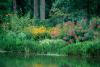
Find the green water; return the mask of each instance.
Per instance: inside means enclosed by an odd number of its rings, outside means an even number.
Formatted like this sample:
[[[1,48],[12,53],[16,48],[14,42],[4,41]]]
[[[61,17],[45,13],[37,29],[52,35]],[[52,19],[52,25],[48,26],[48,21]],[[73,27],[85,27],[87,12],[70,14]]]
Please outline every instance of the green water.
[[[100,59],[98,58],[85,58],[73,57],[59,56],[43,56],[29,55],[31,56],[22,55],[18,54],[20,55],[10,54],[0,54],[0,67],[100,67]]]

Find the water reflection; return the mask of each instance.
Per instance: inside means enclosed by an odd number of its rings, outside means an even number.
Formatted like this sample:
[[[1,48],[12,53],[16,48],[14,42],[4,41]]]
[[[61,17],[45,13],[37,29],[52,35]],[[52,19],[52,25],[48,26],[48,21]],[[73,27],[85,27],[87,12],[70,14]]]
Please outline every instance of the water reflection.
[[[67,57],[61,56],[57,57],[53,56],[33,56],[35,55],[27,56],[19,55],[11,54],[13,55],[9,54],[0,54],[0,67],[100,67],[100,63],[99,65],[100,61],[99,58],[85,58],[71,57]]]

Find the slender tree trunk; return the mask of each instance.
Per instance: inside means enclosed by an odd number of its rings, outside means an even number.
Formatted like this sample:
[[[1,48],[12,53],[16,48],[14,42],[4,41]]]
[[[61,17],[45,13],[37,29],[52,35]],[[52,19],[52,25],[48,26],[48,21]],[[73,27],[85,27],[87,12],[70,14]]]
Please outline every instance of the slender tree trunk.
[[[38,18],[39,14],[38,7],[38,0],[34,0],[34,17],[37,18]]]
[[[45,0],[40,0],[40,18],[41,20],[45,20]]]
[[[13,8],[15,14],[17,9],[16,8],[17,4],[16,6],[16,0],[13,0]]]

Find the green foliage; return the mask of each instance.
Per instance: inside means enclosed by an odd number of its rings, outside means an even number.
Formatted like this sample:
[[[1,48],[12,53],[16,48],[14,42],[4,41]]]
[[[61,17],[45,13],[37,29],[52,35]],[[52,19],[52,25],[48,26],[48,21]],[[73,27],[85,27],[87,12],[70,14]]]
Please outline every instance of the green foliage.
[[[67,46],[61,49],[61,52],[66,54],[69,55],[78,55],[83,56],[81,55],[86,56],[96,56],[100,54],[100,45],[98,44],[100,44],[99,40],[94,40],[96,41],[90,41],[82,42],[78,42],[74,44],[74,43]]]
[[[9,32],[5,35],[1,35],[0,38],[0,49],[13,52],[32,52],[36,54],[40,53],[41,54],[47,54],[51,53],[60,54],[69,55],[73,55],[88,56],[96,56],[100,54],[100,47],[99,43],[100,45],[99,38],[98,40],[96,39],[97,40],[86,41],[82,42],[76,41],[76,43],[74,43],[67,45],[66,42],[61,39],[46,39],[37,41],[32,38],[28,39],[27,36],[27,34],[26,36],[23,32],[19,33],[16,33],[11,31]]]
[[[60,48],[64,47],[64,46],[66,42],[62,40],[58,39],[57,40],[55,39],[56,40],[52,39],[54,40],[50,39],[52,40],[48,39],[40,40],[39,41],[35,40],[32,36],[29,38],[27,37],[30,36],[22,32],[18,33],[17,33],[10,31],[7,33],[5,34],[7,35],[0,36],[0,49],[7,50],[5,51],[18,52],[26,52],[41,53],[57,53],[57,52]]]
[[[9,21],[9,17],[6,16],[7,14],[12,13],[11,8],[11,1],[7,0],[0,0],[0,24],[2,22],[3,23]]]
[[[79,12],[80,10],[78,10],[78,8],[76,8],[76,6],[73,6],[74,4],[76,4],[76,1],[75,0],[73,1],[72,0],[56,0],[55,3],[53,4],[51,11],[53,13],[53,16],[54,14],[59,14],[59,11],[62,11],[60,12],[61,15],[61,12],[65,15],[67,16],[72,15],[74,16],[75,15],[75,17],[77,17],[77,14],[81,13],[81,12]],[[80,1],[81,3],[82,1]],[[77,6],[80,7],[80,6]],[[57,9],[55,10],[55,9]],[[79,5],[79,4],[78,5]],[[56,10],[57,10],[57,11]],[[83,13],[83,12],[82,13]],[[76,14],[76,15],[75,14]],[[81,15],[81,14],[80,15]]]
[[[18,34],[14,32],[10,31],[12,32],[9,32],[5,35],[1,37],[3,38],[0,38],[0,49],[7,50],[5,51],[18,52],[27,52],[29,49],[29,53],[30,52],[34,51],[34,47],[36,46],[33,46],[37,44],[37,41],[34,41],[34,39],[27,39],[25,34],[23,33],[18,33]]]
[[[72,20],[76,20],[80,22],[81,22],[82,18],[86,17],[90,19],[90,17],[95,16],[99,16],[100,13],[99,13],[100,11],[98,9],[99,5],[98,1],[99,2],[98,0],[93,1],[91,0],[80,0],[82,1],[78,0],[56,0],[53,4],[53,5],[50,12],[50,16],[55,16],[56,15],[57,16],[62,15],[64,17],[65,16],[67,20],[67,16],[70,17],[71,20],[74,21]],[[95,12],[98,11],[99,11],[99,12]]]
[[[31,13],[31,11],[33,16],[33,1],[31,0],[30,1],[26,0],[22,1],[18,1],[16,0],[17,6],[17,10],[19,10],[20,11],[15,11],[21,15],[15,14],[10,14],[10,6],[11,1],[9,0],[4,0],[6,1],[1,0],[0,3],[0,22],[8,22],[6,23],[0,23],[0,49],[7,50],[5,51],[20,52],[26,52],[26,53],[30,52],[44,54],[54,53],[72,55],[98,55],[100,52],[100,48],[99,44],[100,44],[99,40],[94,40],[93,39],[94,37],[94,33],[96,33],[94,28],[99,29],[100,25],[100,18],[95,16],[100,16],[98,15],[100,14],[98,11],[99,5],[99,1],[97,0],[94,1],[90,0],[50,0],[46,1],[46,7],[49,7],[47,8],[46,9],[46,19],[48,16],[49,18],[48,13],[50,14],[50,18],[45,20],[41,20],[32,18]],[[91,21],[88,21],[88,17],[89,19],[91,18]],[[68,25],[67,26],[67,21],[70,24]],[[92,39],[94,41],[87,41]],[[28,10],[30,10],[30,11],[27,15]],[[96,17],[92,18],[90,17],[94,16]],[[8,23],[9,19],[11,21]],[[1,7],[2,5],[3,7],[3,8]],[[30,29],[25,29],[28,28]],[[81,42],[76,42],[79,41]],[[52,4],[53,2],[53,6]],[[51,7],[52,5],[52,9]],[[96,37],[94,38],[96,39]],[[20,13],[21,12],[23,13]],[[25,15],[22,15],[23,14]],[[50,28],[52,29],[49,29]]]
[[[43,52],[46,53],[44,52],[49,53],[58,53],[60,48],[64,47],[66,44],[66,42],[60,39],[50,39],[52,40],[48,39],[44,39],[46,40],[43,40],[39,42],[41,44],[39,44],[41,47],[41,52]]]
[[[10,24],[11,26],[11,30],[16,31],[21,30],[26,27],[32,25],[34,25],[34,19],[31,19],[30,17],[30,13],[29,13],[25,16],[19,17],[18,15],[12,16],[11,15],[11,20]]]
[[[45,39],[46,40],[37,41],[33,39],[28,39],[24,37],[26,36],[19,35],[20,33],[17,35],[16,33],[12,32],[8,33],[5,37],[4,35],[2,39],[0,39],[0,49],[7,50],[5,51],[18,52],[27,52],[40,53],[40,54],[45,53],[43,54],[50,53],[57,53],[57,52],[60,48],[64,47],[65,43],[65,41],[59,39],[55,40]]]

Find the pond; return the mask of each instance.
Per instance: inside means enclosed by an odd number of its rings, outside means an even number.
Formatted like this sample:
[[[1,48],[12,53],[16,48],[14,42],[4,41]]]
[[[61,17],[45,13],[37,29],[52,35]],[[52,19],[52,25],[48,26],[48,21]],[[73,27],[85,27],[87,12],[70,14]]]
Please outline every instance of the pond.
[[[18,54],[20,55],[10,54],[0,54],[0,67],[100,67],[100,58],[83,58],[77,57],[73,56],[75,57],[69,56],[71,57],[65,56],[47,56],[33,55],[28,56],[30,55],[24,55]]]

